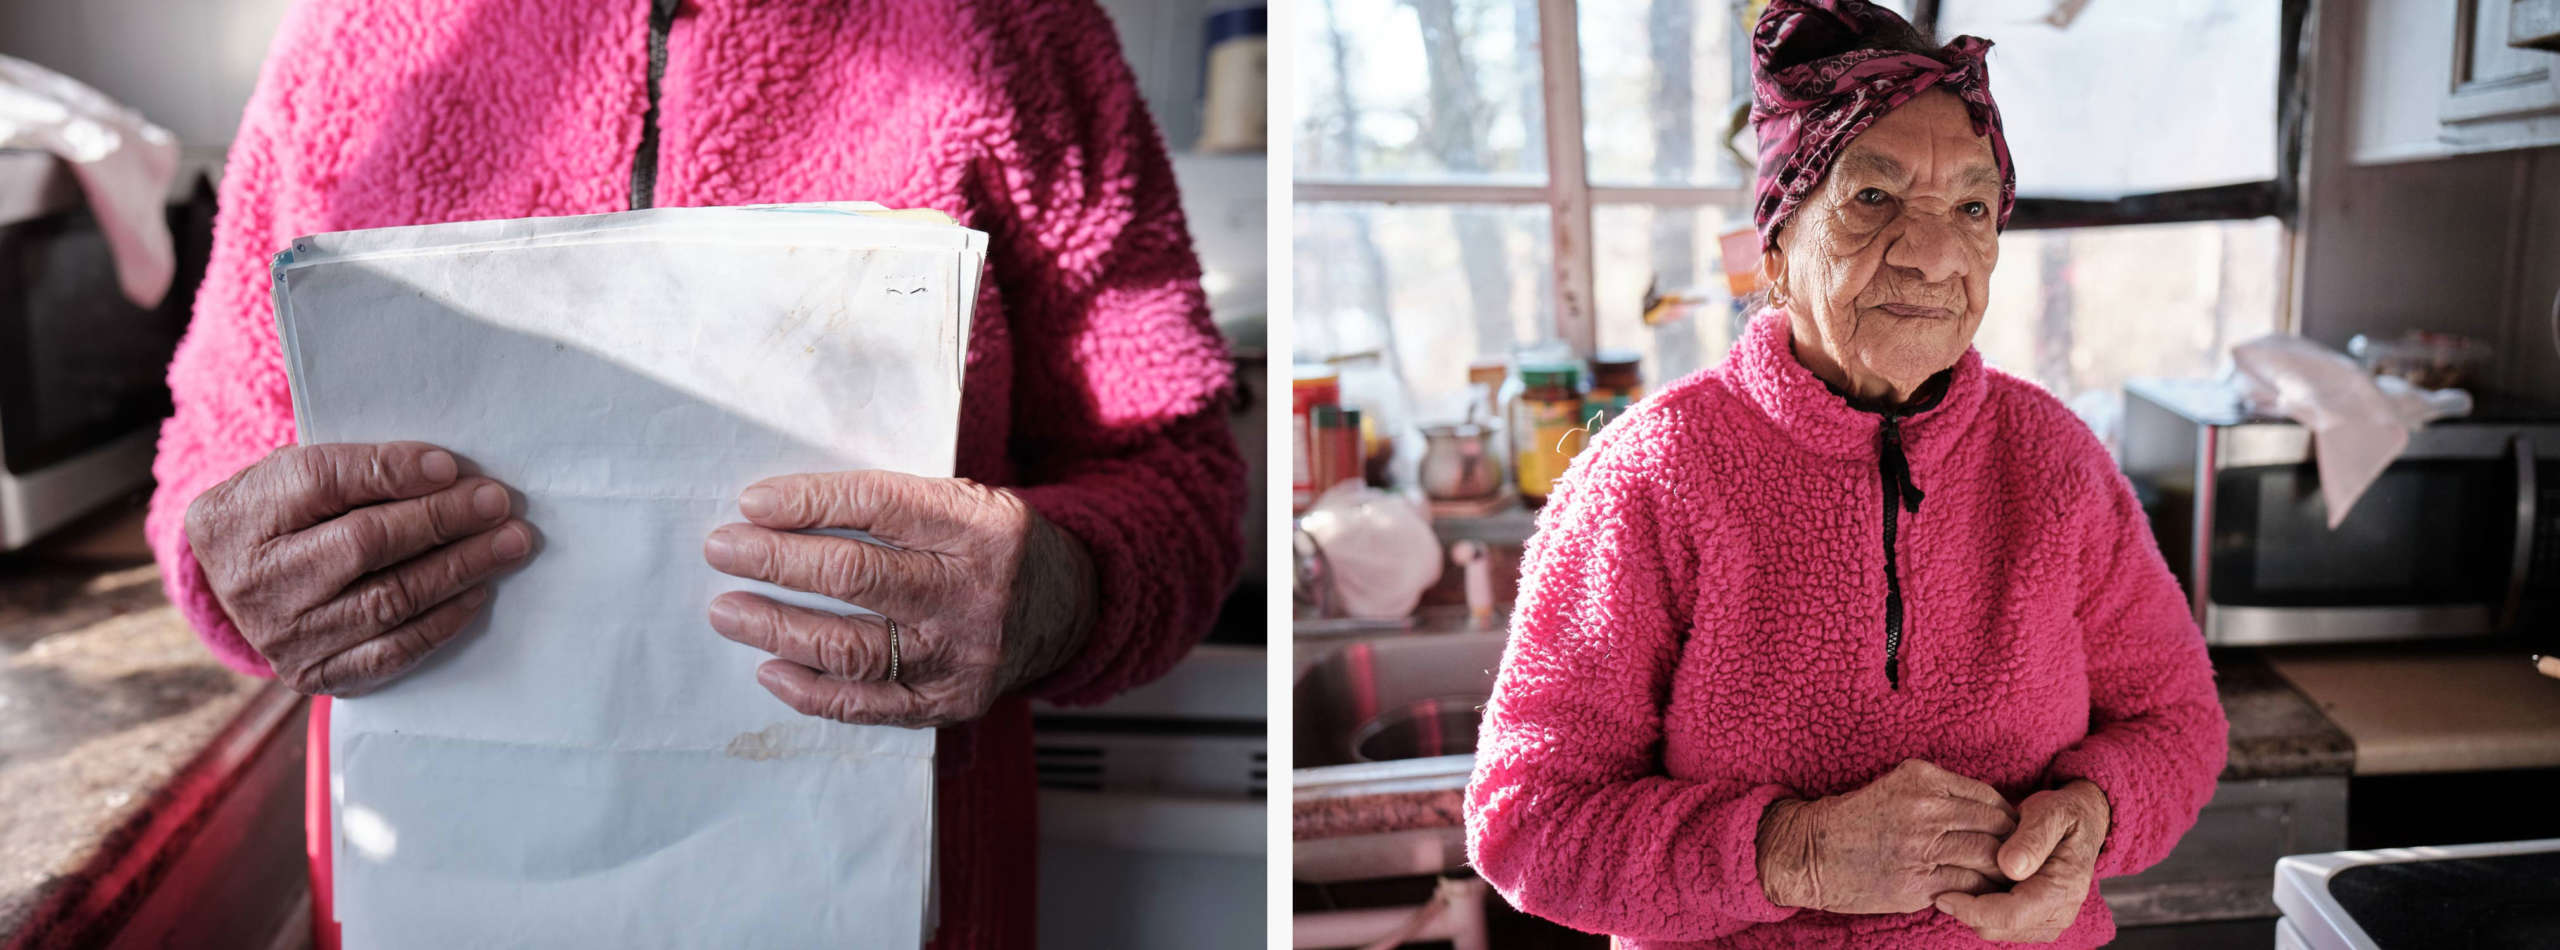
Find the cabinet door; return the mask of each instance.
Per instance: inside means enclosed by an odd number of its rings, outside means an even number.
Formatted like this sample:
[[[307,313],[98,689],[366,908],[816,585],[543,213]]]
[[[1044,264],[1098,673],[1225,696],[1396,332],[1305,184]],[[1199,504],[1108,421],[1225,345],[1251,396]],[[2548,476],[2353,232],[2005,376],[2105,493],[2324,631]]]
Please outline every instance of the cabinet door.
[[[2458,0],[2450,86],[2441,104],[2438,117],[2448,125],[2560,112],[2560,61],[2560,54],[2537,49],[2509,46],[2510,19],[2515,10],[2515,0]]]

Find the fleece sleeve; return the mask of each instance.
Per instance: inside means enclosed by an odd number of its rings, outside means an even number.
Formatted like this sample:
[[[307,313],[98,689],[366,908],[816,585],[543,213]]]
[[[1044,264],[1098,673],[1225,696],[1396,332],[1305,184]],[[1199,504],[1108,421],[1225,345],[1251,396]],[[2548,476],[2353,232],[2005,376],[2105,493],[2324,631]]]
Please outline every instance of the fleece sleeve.
[[[292,237],[280,223],[278,197],[287,175],[292,73],[313,4],[295,4],[279,31],[241,122],[222,174],[210,257],[188,327],[167,374],[175,412],[163,425],[154,464],[156,485],[146,516],[146,533],[172,603],[225,665],[257,676],[273,676],[267,662],[249,646],[222,609],[190,547],[184,527],[185,512],[199,494],[294,439],[291,403],[270,301],[270,257]]]
[[[1756,829],[1770,802],[1795,795],[1783,786],[1683,781],[1664,775],[1657,754],[1663,735],[1662,710],[1686,628],[1671,583],[1671,562],[1656,534],[1654,488],[1638,473],[1660,463],[1641,458],[1646,439],[1622,423],[1604,433],[1552,499],[1527,550],[1509,642],[1478,744],[1477,765],[1464,802],[1468,847],[1475,869],[1519,909],[1575,928],[1637,939],[1704,940],[1793,915],[1765,898],[1757,870]]]
[[[2220,705],[2207,652],[2180,586],[2169,572],[2128,481],[2110,464],[2089,478],[2100,501],[2083,537],[2082,564],[2085,594],[2077,615],[2083,631],[2091,709],[2089,735],[2053,758],[2046,777],[2052,786],[2084,778],[2102,790],[2110,806],[2110,828],[2095,871],[2100,878],[2134,874],[2162,860],[2191,826],[2213,792],[2227,755],[2228,723]]]
[[[1247,487],[1244,467],[1224,418],[1232,399],[1233,363],[1210,318],[1167,154],[1105,15],[1089,1],[999,3],[1024,56],[1001,82],[1018,126],[996,150],[991,278],[1009,311],[1015,363],[1010,448],[1025,501],[1087,547],[1097,574],[1097,613],[1083,650],[1031,692],[1070,705],[1097,702],[1163,674],[1206,634],[1242,563],[1241,519]]]

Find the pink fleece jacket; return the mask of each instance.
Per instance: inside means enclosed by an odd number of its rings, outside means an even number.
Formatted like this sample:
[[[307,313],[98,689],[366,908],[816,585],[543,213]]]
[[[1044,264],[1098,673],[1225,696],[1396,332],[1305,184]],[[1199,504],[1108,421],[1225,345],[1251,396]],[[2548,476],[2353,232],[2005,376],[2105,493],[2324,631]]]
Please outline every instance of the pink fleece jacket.
[[[1009,487],[1088,546],[1100,577],[1100,615],[1086,650],[1035,692],[1064,702],[1093,703],[1163,673],[1204,634],[1240,565],[1243,468],[1223,418],[1233,372],[1209,319],[1165,151],[1104,14],[1089,0],[684,0],[668,39],[654,203],[663,207],[855,199],[938,209],[991,235],[988,270],[970,338],[957,473]],[[183,536],[183,511],[201,491],[292,440],[293,424],[269,297],[268,258],[298,234],[448,221],[626,210],[647,104],[648,0],[304,0],[286,18],[246,111],[222,182],[215,248],[191,327],[169,371],[176,411],[163,430],[148,530],[171,596],[216,654],[244,672],[270,672],[223,614]],[[1027,944],[1031,918],[1033,781],[1027,705],[1015,697],[948,747],[969,751],[965,763],[945,762],[942,829],[942,946]]]
[[[2113,819],[2096,871],[2104,878],[2156,864],[2193,823],[2225,761],[2227,733],[2203,643],[2127,484],[2091,432],[2049,394],[1964,353],[1939,404],[1900,423],[1910,466],[1926,502],[1899,518],[1897,567],[1905,609],[1898,688],[1887,680],[1878,416],[1852,408],[1794,359],[1784,315],[1762,311],[1721,365],[1673,384],[1600,432],[1541,515],[1465,802],[1474,867],[1521,910],[1642,947],[1982,946],[1969,927],[1938,911],[1856,917],[1778,907],[1765,898],[1756,867],[1756,826],[1771,801],[1849,792],[1914,756],[1991,784],[2012,799],[2083,777],[2105,791]],[[2113,937],[2112,919],[2094,889],[2058,946],[2093,947]]]

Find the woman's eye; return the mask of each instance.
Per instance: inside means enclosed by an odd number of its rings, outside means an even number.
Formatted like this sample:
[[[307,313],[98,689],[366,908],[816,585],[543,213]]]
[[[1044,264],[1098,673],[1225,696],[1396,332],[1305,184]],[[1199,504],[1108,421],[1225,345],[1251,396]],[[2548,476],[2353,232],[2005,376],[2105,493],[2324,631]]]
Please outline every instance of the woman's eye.
[[[1856,200],[1864,204],[1875,205],[1883,203],[1889,197],[1878,188],[1869,187],[1860,190],[1855,196]]]
[[[1988,206],[1982,202],[1976,201],[1966,203],[1962,208],[1963,212],[1972,218],[1982,218],[1988,213]]]

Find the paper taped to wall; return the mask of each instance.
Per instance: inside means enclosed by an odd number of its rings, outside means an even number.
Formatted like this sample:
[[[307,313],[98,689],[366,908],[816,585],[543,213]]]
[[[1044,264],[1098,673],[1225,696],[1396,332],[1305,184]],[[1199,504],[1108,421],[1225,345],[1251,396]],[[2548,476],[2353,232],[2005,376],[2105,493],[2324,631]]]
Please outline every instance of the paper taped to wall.
[[[496,583],[482,619],[400,681],[333,707],[330,743],[336,913],[348,947],[760,945],[915,946],[930,932],[934,733],[839,724],[797,715],[754,682],[763,653],[713,634],[705,616],[712,596],[736,588],[840,612],[853,606],[722,575],[702,562],[702,538],[737,516],[735,495],[757,479],[790,473],[878,467],[934,477],[952,475],[964,355],[986,237],[937,216],[834,203],[740,208],[673,208],[580,217],[461,223],[326,234],[299,239],[274,262],[274,299],[301,442],[429,441],[516,490],[540,541],[527,566]]]

